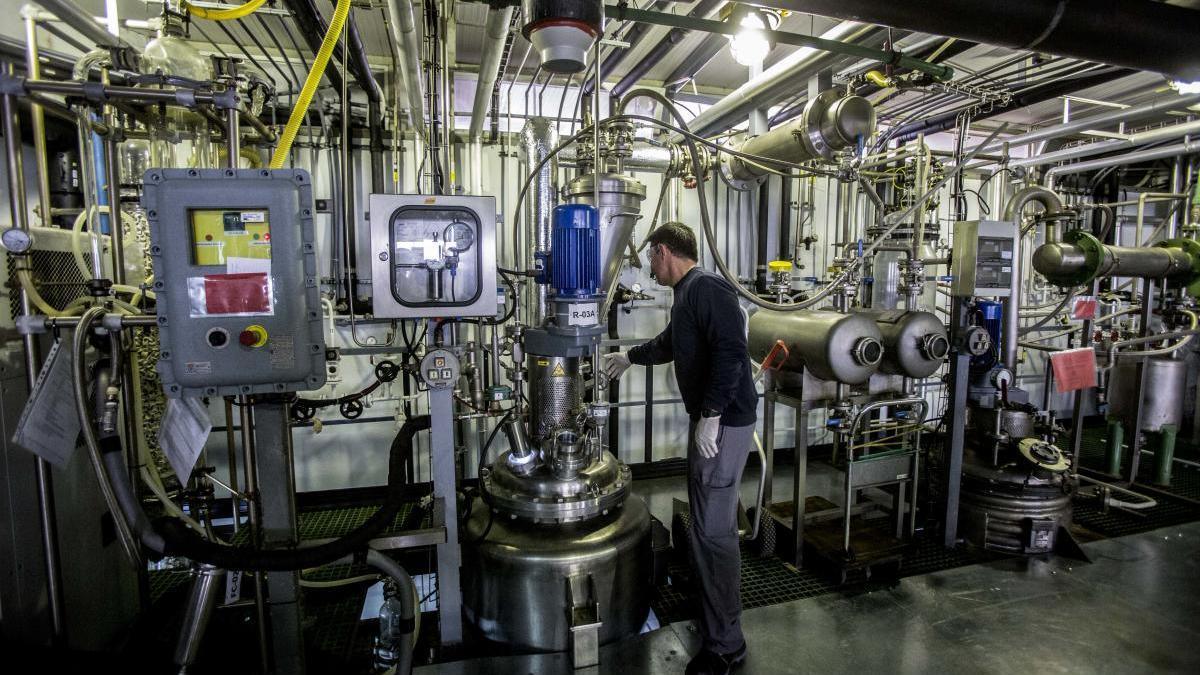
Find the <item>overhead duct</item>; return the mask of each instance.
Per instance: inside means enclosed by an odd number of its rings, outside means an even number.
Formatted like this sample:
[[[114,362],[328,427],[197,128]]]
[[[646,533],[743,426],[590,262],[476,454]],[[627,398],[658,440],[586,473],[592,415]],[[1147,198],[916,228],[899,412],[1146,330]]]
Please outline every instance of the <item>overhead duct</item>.
[[[479,195],[483,193],[483,176],[482,137],[484,122],[488,112],[492,92],[499,73],[499,69],[514,8],[507,7],[499,9],[489,9],[485,26],[485,35],[478,76],[474,96],[469,131],[469,144],[471,156],[471,194]]]
[[[650,69],[655,66],[692,31],[688,29],[677,27],[670,30],[665,37],[661,40],[637,63],[631,68],[613,88],[612,94],[618,97],[622,96],[640,81]],[[700,0],[687,16],[695,18],[705,18],[716,10],[723,4],[723,0]]]
[[[409,101],[410,117],[413,125],[422,133],[425,127],[424,104],[424,97],[418,48],[419,38],[416,29],[413,11],[413,3],[400,0],[387,0],[387,7],[392,19],[390,23],[394,38],[398,45],[401,56],[400,69]]]
[[[641,23],[634,23],[624,35],[623,39],[628,45],[627,47],[617,48],[601,61],[599,77],[600,82],[605,81],[612,73],[637,46],[651,28],[651,24]],[[650,11],[665,11],[673,3],[669,0],[658,0],[650,7]],[[583,84],[583,92],[586,96],[591,93],[595,85],[594,79],[588,77]]]
[[[1057,166],[1049,169],[1043,177],[1043,184],[1050,185],[1054,177],[1065,174],[1087,172],[1108,167],[1134,164],[1196,153],[1200,153],[1200,140],[1185,140],[1185,142],[1163,147],[1143,150],[1105,158]]]
[[[926,0],[922,2],[896,2],[892,0],[756,0],[757,4],[818,15],[872,23],[1024,50],[1031,50],[1136,69],[1162,73],[1187,81],[1200,80],[1200,53],[1196,48],[1196,36],[1200,34],[1200,12],[1164,3],[1147,0],[1091,0],[1084,2],[1033,0]]]
[[[808,78],[823,68],[828,66],[840,56],[831,53],[805,47],[797,50],[746,83],[701,113],[689,123],[690,131],[701,136],[712,136],[745,121],[751,110],[768,107],[806,87]],[[875,27],[855,22],[844,22],[824,32],[820,37],[824,39],[856,42],[875,32]],[[672,137],[672,143],[680,139]]]

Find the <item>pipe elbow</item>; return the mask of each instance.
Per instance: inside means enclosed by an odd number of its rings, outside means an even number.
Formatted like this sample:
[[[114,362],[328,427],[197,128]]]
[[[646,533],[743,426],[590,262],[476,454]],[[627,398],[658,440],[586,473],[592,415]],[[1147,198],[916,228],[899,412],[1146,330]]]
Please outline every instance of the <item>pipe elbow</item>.
[[[1034,202],[1041,204],[1046,212],[1057,212],[1062,210],[1062,203],[1060,198],[1052,191],[1044,187],[1034,185],[1023,188],[1013,195],[1006,204],[1004,211],[1004,220],[1009,221],[1014,221],[1020,218],[1024,209],[1029,203]]]

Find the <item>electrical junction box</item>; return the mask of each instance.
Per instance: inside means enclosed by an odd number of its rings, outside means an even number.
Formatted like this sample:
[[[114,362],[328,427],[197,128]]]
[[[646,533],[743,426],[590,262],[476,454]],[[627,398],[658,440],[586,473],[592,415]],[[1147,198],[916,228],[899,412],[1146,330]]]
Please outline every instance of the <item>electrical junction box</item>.
[[[1020,263],[1015,260],[1018,224],[1005,221],[961,221],[955,223],[953,231],[953,245],[951,263],[951,294],[956,297],[1006,297],[1010,295],[1014,265]]]
[[[497,275],[496,229],[497,213],[494,197],[372,194],[370,200],[373,313],[378,318],[493,317],[497,311],[496,279]]]
[[[271,393],[317,389],[326,382],[325,352],[316,265],[311,176],[302,169],[151,169],[145,173],[143,203],[150,226],[161,353],[158,368],[168,397]]]

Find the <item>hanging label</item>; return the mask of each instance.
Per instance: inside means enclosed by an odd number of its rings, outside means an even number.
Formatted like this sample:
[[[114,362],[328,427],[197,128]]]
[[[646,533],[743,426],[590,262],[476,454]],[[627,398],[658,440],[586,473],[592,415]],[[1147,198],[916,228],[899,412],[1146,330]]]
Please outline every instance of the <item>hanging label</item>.
[[[1095,320],[1098,306],[1097,299],[1093,296],[1080,296],[1073,299],[1071,307],[1071,319],[1080,321],[1085,320]]]
[[[62,342],[56,341],[49,352],[32,392],[19,419],[12,439],[14,443],[37,455],[48,462],[60,468],[65,468],[76,448],[80,430],[80,424],[75,405],[72,369],[72,356],[69,349],[60,349]]]
[[[207,409],[199,398],[168,399],[166,410],[159,433],[159,441],[180,483],[186,483],[198,457],[208,438],[212,425]]]
[[[598,306],[596,303],[588,303],[571,305],[568,318],[568,324],[574,326],[588,326],[597,324]]]

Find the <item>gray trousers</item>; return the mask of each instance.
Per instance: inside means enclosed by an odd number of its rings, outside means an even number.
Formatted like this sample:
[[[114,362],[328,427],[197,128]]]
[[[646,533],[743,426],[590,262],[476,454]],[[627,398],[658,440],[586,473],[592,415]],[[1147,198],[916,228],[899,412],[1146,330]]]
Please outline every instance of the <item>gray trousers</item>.
[[[724,655],[737,650],[745,643],[741,628],[740,573],[741,562],[737,527],[737,508],[740,482],[756,426],[728,427],[721,425],[718,435],[719,454],[710,460],[701,456],[694,443],[695,420],[689,425],[688,466],[688,490],[691,517],[690,538],[690,560],[700,599],[700,630],[704,648]]]

